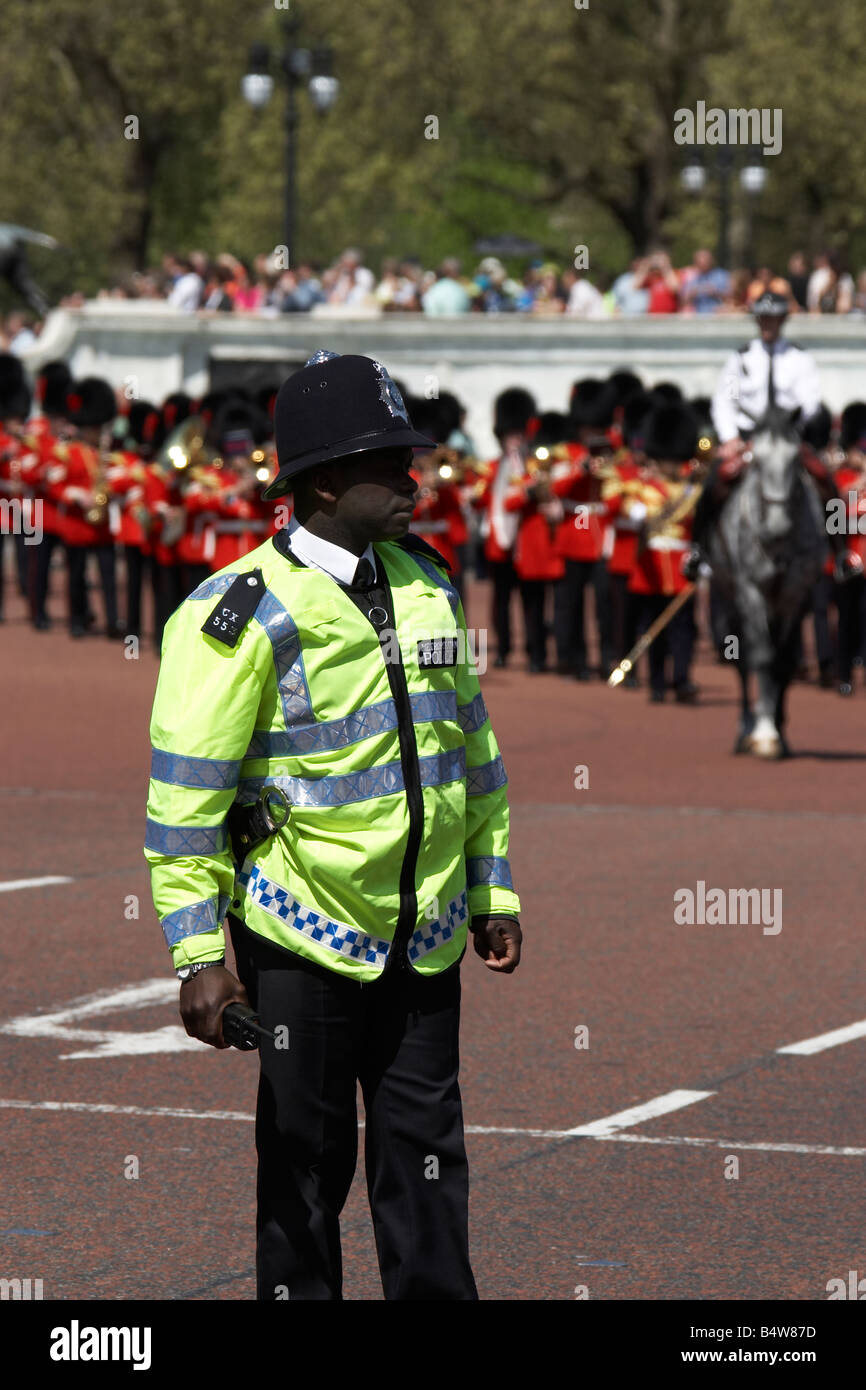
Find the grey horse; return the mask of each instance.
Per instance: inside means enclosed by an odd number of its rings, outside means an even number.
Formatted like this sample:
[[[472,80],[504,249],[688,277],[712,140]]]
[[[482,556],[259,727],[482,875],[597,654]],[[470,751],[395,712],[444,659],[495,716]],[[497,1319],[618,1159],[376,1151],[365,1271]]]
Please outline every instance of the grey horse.
[[[784,733],[786,693],[797,665],[799,628],[814,585],[822,571],[828,549],[824,509],[812,479],[799,464],[801,439],[787,411],[773,407],[756,423],[751,442],[751,458],[739,482],[724,501],[708,533],[706,550],[720,594],[727,602],[732,623],[731,634],[739,639],[734,653],[741,683],[741,716],[735,752],[751,752],[763,758],[781,758],[789,753]],[[758,694],[753,709],[749,703],[749,676],[753,674]]]

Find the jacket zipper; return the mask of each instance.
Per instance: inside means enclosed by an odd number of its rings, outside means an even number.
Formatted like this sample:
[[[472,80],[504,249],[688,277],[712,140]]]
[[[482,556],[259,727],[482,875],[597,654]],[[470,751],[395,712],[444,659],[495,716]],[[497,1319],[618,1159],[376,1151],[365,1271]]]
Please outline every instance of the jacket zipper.
[[[401,763],[408,810],[409,826],[399,882],[399,909],[397,925],[385,969],[394,961],[395,968],[410,969],[407,952],[407,944],[415,930],[418,908],[415,880],[424,822],[424,812],[417,742],[405,670],[397,642],[397,660],[385,660],[386,671],[397,714],[397,726]],[[396,631],[392,594],[383,562],[377,557],[379,570],[383,576],[381,586],[385,594],[389,625],[385,630]],[[383,644],[379,633],[380,652]]]

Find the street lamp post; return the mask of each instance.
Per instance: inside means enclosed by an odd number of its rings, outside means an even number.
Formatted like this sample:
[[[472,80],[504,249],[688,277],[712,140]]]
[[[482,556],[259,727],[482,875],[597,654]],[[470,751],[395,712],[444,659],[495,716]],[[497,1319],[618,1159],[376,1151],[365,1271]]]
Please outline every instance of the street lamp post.
[[[728,144],[718,148],[715,160],[708,168],[718,180],[718,206],[719,216],[717,250],[717,263],[727,270],[730,257],[731,186],[736,163],[735,149]],[[751,203],[763,190],[766,184],[767,172],[759,147],[749,147],[744,164],[740,171],[740,185],[747,197],[749,240],[751,244],[752,212]],[[686,165],[681,169],[680,182],[684,189],[694,195],[701,195],[706,190],[708,169],[699,151],[692,150]]]
[[[338,96],[340,82],[332,75],[333,53],[330,47],[321,46],[312,50],[295,46],[301,20],[297,13],[283,18],[282,29],[284,40],[278,66],[286,81],[287,98],[284,123],[285,133],[284,167],[285,175],[283,217],[283,238],[291,259],[294,255],[297,214],[296,181],[296,133],[298,116],[296,94],[303,80],[308,79],[308,90],[313,107],[322,116],[332,107]],[[267,105],[272,95],[274,83],[269,73],[271,55],[268,45],[259,43],[250,47],[248,69],[241,82],[244,98],[254,109],[261,110]]]

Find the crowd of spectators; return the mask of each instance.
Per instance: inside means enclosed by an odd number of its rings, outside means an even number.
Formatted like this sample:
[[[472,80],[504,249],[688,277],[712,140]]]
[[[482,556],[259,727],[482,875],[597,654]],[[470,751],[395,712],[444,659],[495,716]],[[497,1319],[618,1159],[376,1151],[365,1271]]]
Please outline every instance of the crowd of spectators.
[[[202,251],[165,255],[160,269],[134,273],[117,286],[99,292],[98,299],[163,302],[180,312],[251,313],[274,317],[284,313],[407,312],[441,315],[509,313],[589,319],[678,314],[742,314],[766,288],[786,295],[793,313],[866,315],[866,269],[854,281],[835,252],[821,252],[809,260],[802,251],[791,254],[784,276],[768,266],[729,271],[717,266],[710,250],[698,249],[688,265],[676,269],[663,249],[638,258],[618,277],[597,277],[579,269],[536,261],[518,279],[494,256],[487,256],[468,274],[456,258],[448,258],[435,270],[425,269],[416,258],[385,259],[378,280],[356,248],[348,248],[327,268],[309,260],[287,270],[276,255],[257,257],[251,267],[227,252],[212,258]],[[30,348],[41,326],[31,314],[15,312],[0,321],[0,348],[16,352]],[[60,307],[78,307],[85,302],[83,294],[64,297]]]

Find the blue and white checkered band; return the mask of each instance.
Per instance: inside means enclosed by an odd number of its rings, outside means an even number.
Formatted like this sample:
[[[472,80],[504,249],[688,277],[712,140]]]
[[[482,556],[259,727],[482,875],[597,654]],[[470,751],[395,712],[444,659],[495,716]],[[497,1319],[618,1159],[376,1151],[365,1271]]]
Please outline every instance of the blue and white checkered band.
[[[320,364],[336,358],[341,355],[328,350],[320,349],[304,364],[307,367]]]
[[[384,365],[374,360],[380,387],[380,401],[386,405],[391,415],[402,418],[408,426],[409,422],[408,413],[400,392]]]

